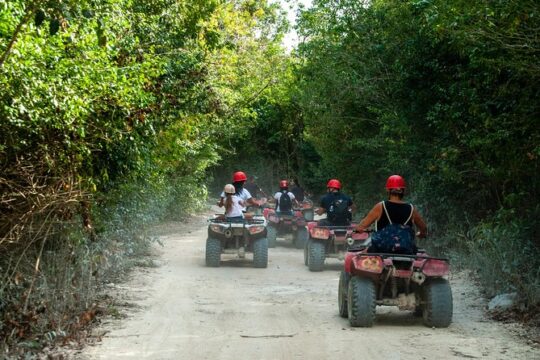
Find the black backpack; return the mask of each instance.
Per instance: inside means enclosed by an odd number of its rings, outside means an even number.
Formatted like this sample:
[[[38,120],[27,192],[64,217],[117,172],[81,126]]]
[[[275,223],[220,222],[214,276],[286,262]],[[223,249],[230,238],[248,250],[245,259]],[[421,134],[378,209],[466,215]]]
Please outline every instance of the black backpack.
[[[280,198],[279,199],[277,209],[281,212],[288,212],[292,210],[292,202],[290,196],[288,195],[288,191],[282,191],[281,194],[282,194]]]
[[[332,202],[327,212],[327,219],[333,223],[340,224],[347,224],[350,222],[352,213],[349,210],[349,206],[348,201],[344,198],[340,197],[336,197]]]

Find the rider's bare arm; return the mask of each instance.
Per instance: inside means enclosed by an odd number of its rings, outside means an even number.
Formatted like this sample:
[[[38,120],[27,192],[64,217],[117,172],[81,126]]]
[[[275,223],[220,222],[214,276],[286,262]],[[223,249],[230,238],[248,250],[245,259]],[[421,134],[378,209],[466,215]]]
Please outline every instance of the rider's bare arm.
[[[248,205],[255,206],[260,206],[261,204],[261,202],[257,200],[254,199],[254,198],[250,198],[246,200],[246,202]]]
[[[379,203],[374,206],[366,216],[360,222],[357,226],[355,230],[360,232],[364,231],[372,224],[379,219],[382,214],[382,207],[381,203]]]
[[[427,235],[427,228],[426,224],[415,207],[413,210],[413,224],[417,227],[419,231],[418,230],[417,236],[420,238],[425,238]]]
[[[218,207],[223,207],[224,205],[224,199],[225,198],[221,197],[217,204]]]

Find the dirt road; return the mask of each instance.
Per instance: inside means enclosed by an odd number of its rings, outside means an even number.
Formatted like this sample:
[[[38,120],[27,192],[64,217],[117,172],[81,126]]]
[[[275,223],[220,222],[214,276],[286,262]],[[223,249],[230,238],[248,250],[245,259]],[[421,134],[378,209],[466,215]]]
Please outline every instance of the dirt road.
[[[334,260],[328,261],[324,272],[310,273],[303,264],[303,252],[281,243],[269,252],[269,265],[267,269],[253,269],[248,259],[239,260],[228,254],[220,268],[207,268],[204,264],[206,229],[205,218],[199,217],[187,225],[177,225],[169,229],[169,234],[162,236],[161,266],[135,274],[125,288],[132,301],[139,305],[126,320],[111,320],[96,331],[106,332],[102,341],[73,356],[80,359],[357,359],[449,359],[472,358],[495,359],[540,359],[540,351],[528,345],[505,326],[486,319],[481,311],[485,303],[463,275],[455,275],[451,280],[454,297],[454,322],[448,329],[433,329],[424,327],[421,320],[406,312],[400,312],[391,308],[378,308],[376,325],[372,328],[351,328],[347,320],[339,317],[337,305],[337,287],[341,262]]]

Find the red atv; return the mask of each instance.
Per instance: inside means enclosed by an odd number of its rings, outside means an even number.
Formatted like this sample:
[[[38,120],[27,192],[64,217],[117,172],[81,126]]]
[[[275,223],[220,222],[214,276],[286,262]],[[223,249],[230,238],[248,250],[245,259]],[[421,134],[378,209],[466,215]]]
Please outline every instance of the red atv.
[[[246,214],[243,219],[227,219],[224,215],[220,214],[209,220],[208,233],[208,237],[206,243],[206,265],[210,267],[219,267],[221,260],[221,254],[237,254],[239,258],[245,258],[246,252],[253,252],[253,265],[257,268],[266,268],[268,261],[268,244],[266,236],[266,222],[264,218]]]
[[[375,317],[375,309],[377,305],[396,306],[401,310],[411,310],[418,316],[423,316],[424,324],[430,327],[448,327],[452,321],[453,305],[451,287],[446,277],[449,273],[449,260],[442,258],[430,257],[421,250],[415,255],[376,253],[370,253],[365,249],[360,251],[347,253],[345,260],[345,267],[340,276],[338,293],[339,311],[340,316],[348,318],[352,327],[372,327]]]
[[[365,248],[368,237],[367,233],[360,233],[354,232],[355,224],[340,226],[324,226],[320,225],[316,222],[309,222],[308,227],[309,237],[304,248],[304,262],[310,271],[322,271],[324,264],[326,258],[336,258],[343,260],[348,250],[352,248],[361,249]]]
[[[304,247],[308,238],[308,232],[306,228],[306,221],[305,214],[309,214],[309,211],[313,209],[312,203],[308,202],[301,202],[302,207],[293,209],[292,214],[277,213],[274,208],[265,208],[263,214],[268,223],[267,232],[268,246],[272,248],[276,246],[277,235],[283,235],[292,234],[293,242],[296,248],[300,249]]]
[[[314,220],[314,208],[313,203],[310,199],[305,199],[299,204],[301,204],[301,208],[300,209],[305,219],[309,222]]]

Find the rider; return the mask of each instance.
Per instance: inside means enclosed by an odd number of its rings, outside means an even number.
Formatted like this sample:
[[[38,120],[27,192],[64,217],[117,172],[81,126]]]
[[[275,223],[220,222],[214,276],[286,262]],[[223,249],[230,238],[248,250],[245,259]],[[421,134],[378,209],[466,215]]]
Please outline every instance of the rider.
[[[377,203],[370,211],[365,218],[360,221],[355,230],[360,232],[366,230],[371,224],[375,223],[375,231],[380,231],[391,224],[395,224],[409,226],[416,226],[418,231],[415,235],[423,239],[427,234],[427,226],[416,208],[411,204],[404,202],[403,199],[405,193],[406,185],[405,181],[400,175],[392,175],[387,179],[386,188],[389,198],[388,200]]]
[[[267,196],[266,195],[258,185],[255,181],[255,176],[249,174],[247,182],[244,184],[244,188],[249,191],[251,195],[255,198],[259,198],[259,195]]]
[[[239,196],[235,194],[236,190],[233,184],[228,184],[224,186],[225,201],[224,199],[225,212],[225,216],[229,219],[233,220],[234,219],[243,219],[242,212],[244,208],[244,203]]]
[[[279,185],[280,189],[274,196],[274,198],[276,201],[276,213],[292,214],[292,204],[299,208],[299,204],[295,197],[295,196],[292,192],[288,191],[288,180],[281,180]],[[288,196],[288,201],[286,200]]]
[[[305,197],[304,190],[300,185],[297,178],[295,178],[291,180],[291,191],[294,195],[298,202],[303,202]]]
[[[245,173],[241,171],[238,171],[233,174],[233,185],[235,189],[235,195],[239,197],[239,199],[243,201],[243,206],[249,205],[256,206],[260,206],[262,202],[255,200],[247,190],[243,188],[243,186],[247,178]],[[220,207],[223,207],[225,202],[225,192],[222,192],[220,200],[217,205]]]
[[[327,184],[327,194],[321,198],[320,207],[314,211],[319,215],[327,213],[327,218],[318,221],[318,225],[327,226],[340,226],[349,225],[352,219],[352,214],[356,209],[356,208],[351,198],[341,192],[341,184],[339,180],[335,179],[330,179]]]

